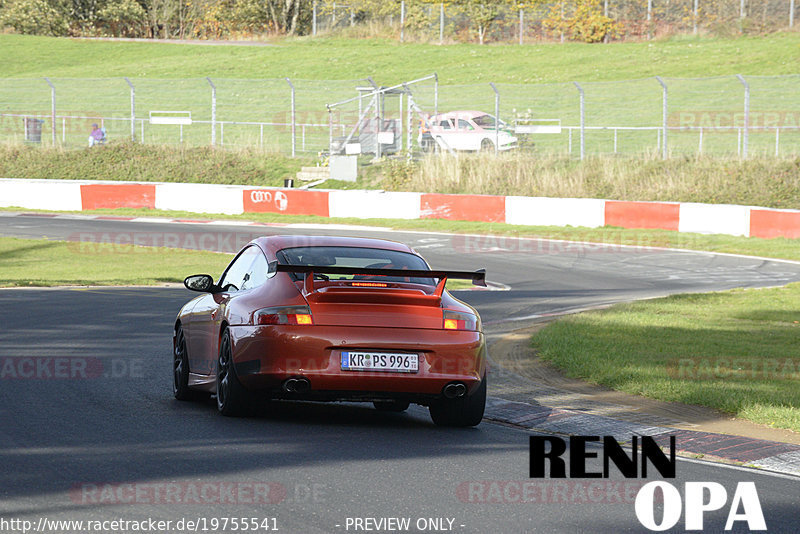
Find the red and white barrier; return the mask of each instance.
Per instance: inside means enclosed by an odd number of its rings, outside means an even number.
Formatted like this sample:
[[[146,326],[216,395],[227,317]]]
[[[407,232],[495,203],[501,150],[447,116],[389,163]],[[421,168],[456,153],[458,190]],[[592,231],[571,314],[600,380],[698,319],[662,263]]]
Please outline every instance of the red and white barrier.
[[[601,199],[585,199],[508,196],[506,200],[506,222],[513,225],[552,226],[601,227],[605,225],[605,201]]]
[[[156,188],[156,199],[155,208],[160,210],[177,211],[184,211],[196,213],[207,213],[240,214],[244,212],[242,194],[242,188],[238,186],[207,184],[157,183]]]
[[[750,210],[750,220],[749,235],[754,237],[771,238],[777,237],[800,238],[800,211],[794,210],[774,210],[754,208]]]
[[[488,222],[505,222],[506,216],[506,197],[500,196],[451,194],[421,194],[421,218]]]
[[[82,210],[130,208],[144,208],[155,209],[156,197],[156,185],[152,184],[126,183],[92,183],[80,185],[80,193]]]
[[[740,236],[750,236],[750,208],[746,206],[730,205],[717,205],[693,203],[680,203],[678,231],[683,232],[714,234],[726,234]]]
[[[610,226],[626,228],[659,229],[679,231],[679,223],[680,203],[616,201],[606,200],[605,205],[605,225]]]
[[[420,219],[420,193],[372,191],[368,190],[342,190],[338,191],[330,191],[329,200],[329,211],[330,217],[345,218],[353,218]]]
[[[60,211],[79,211],[83,209],[81,190],[80,186],[82,182],[62,180],[36,180],[0,179],[0,207],[21,207],[31,209],[53,210]]]
[[[329,218],[329,191],[286,190],[266,189],[246,189],[242,192],[243,198],[243,211],[249,213],[280,213],[292,215],[315,215]]]
[[[591,227],[614,226],[625,228],[660,229],[684,232],[725,234],[739,236],[800,238],[800,210],[780,210],[746,206],[687,203],[618,201],[614,200],[478,195],[455,195],[364,190],[306,190],[206,184],[103,182],[56,180],[0,179],[0,207],[74,211],[108,208],[143,208],[200,213],[240,214],[245,213],[276,213],[325,217],[371,219],[438,219],[509,223],[515,225]]]

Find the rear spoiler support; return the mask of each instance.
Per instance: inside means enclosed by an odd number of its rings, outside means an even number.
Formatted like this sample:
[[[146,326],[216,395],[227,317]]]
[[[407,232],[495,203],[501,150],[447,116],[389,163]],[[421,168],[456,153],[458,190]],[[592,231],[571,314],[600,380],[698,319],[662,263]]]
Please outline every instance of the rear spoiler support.
[[[304,273],[304,288],[307,293],[312,293],[314,289],[314,273],[373,276],[392,276],[426,278],[434,278],[439,279],[436,290],[437,294],[442,295],[447,278],[471,280],[473,285],[486,287],[486,273],[485,269],[474,271],[413,270],[401,269],[366,268],[348,267],[322,266],[292,265],[279,263],[276,267],[276,272]]]

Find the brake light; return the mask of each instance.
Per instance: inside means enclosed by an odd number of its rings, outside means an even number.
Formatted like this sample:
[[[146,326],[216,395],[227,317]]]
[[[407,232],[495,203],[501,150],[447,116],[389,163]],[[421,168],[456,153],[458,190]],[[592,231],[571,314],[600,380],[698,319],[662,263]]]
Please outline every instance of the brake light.
[[[479,331],[479,321],[476,315],[448,310],[444,310],[443,315],[443,327],[445,330],[468,331]]]
[[[372,282],[353,282],[350,286],[357,287],[377,287],[384,288],[388,287],[388,283]]]
[[[283,307],[276,307],[264,308],[256,311],[253,315],[253,325],[313,325],[313,319],[309,307],[305,306],[285,306]]]

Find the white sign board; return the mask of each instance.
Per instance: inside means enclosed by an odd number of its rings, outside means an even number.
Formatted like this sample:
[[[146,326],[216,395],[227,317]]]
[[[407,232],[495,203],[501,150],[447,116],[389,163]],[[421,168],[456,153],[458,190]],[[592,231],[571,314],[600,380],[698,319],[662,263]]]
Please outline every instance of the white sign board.
[[[149,123],[155,125],[159,124],[166,125],[192,125],[191,111],[151,111],[149,115]]]
[[[348,155],[356,155],[361,154],[361,144],[359,143],[349,143],[345,145],[345,154]]]

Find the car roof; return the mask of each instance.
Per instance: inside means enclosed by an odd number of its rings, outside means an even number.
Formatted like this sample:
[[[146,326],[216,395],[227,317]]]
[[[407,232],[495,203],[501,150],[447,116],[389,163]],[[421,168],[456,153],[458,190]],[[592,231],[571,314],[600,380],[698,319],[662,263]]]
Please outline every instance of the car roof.
[[[354,247],[392,250],[402,252],[414,253],[413,249],[405,244],[389,240],[369,238],[337,236],[305,235],[274,235],[256,238],[252,242],[258,244],[264,251],[274,253],[285,248],[322,246],[337,247]]]
[[[463,110],[461,111],[453,111],[437,115],[430,117],[430,120],[438,120],[455,118],[468,119],[489,114],[481,111],[471,110]]]

